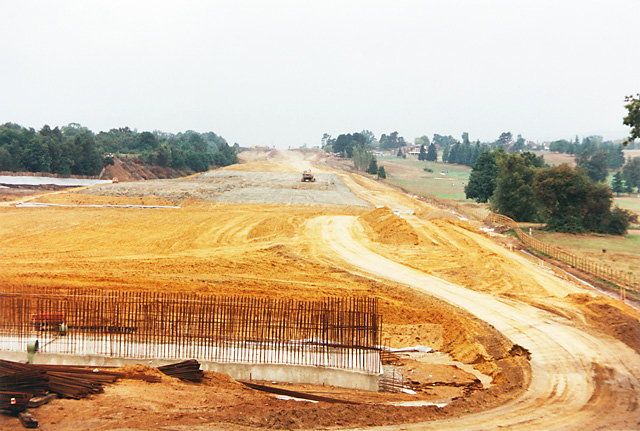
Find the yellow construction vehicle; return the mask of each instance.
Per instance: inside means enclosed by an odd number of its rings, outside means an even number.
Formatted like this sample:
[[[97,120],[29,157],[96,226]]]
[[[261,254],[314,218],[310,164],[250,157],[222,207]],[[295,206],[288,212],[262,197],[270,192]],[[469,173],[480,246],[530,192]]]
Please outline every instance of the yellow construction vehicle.
[[[302,182],[315,182],[316,180],[315,176],[312,174],[310,170],[304,170],[302,176]]]

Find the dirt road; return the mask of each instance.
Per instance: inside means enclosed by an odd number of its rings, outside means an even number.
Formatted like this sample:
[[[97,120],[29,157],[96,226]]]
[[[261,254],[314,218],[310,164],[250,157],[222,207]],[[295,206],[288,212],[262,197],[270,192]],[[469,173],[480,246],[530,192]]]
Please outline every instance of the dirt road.
[[[532,383],[524,395],[496,409],[456,419],[418,424],[402,427],[406,429],[493,429],[501,427],[544,430],[553,429],[625,429],[636,428],[640,419],[638,408],[637,389],[640,385],[640,355],[624,344],[601,334],[595,335],[576,328],[572,322],[559,316],[518,301],[501,299],[491,295],[472,291],[428,275],[378,255],[362,244],[364,232],[354,216],[325,216],[308,221],[309,236],[320,237],[326,253],[330,253],[357,272],[401,283],[439,298],[463,308],[494,326],[511,340],[531,351]]]

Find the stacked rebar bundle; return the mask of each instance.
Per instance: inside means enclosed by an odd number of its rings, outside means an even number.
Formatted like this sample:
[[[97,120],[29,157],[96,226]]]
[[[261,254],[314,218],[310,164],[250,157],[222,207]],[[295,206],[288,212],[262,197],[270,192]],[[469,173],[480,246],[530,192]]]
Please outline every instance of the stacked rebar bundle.
[[[141,379],[150,382],[157,382],[161,380],[156,376],[134,375],[116,371],[92,369],[88,367],[77,367],[57,365],[38,365],[24,364],[10,361],[0,360],[0,393],[18,393],[29,394],[33,396],[43,395],[47,393],[54,393],[61,397],[78,399],[102,392],[104,384],[112,383],[121,377]]]
[[[5,391],[30,393],[33,395],[44,395],[49,389],[49,377],[45,371],[36,368],[28,367],[19,367],[11,366],[12,362],[7,365],[8,361],[0,361],[0,391],[7,392]]]
[[[159,367],[158,368],[161,372],[169,376],[179,378],[179,379],[194,382],[200,382],[204,376],[204,372],[200,368],[199,362],[195,360],[187,360],[177,363]]]

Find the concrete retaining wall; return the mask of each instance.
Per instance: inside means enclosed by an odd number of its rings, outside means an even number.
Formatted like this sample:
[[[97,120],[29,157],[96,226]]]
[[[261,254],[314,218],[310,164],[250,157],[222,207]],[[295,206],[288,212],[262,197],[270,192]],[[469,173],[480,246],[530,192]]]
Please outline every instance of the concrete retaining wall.
[[[346,388],[373,391],[378,391],[378,381],[379,375],[329,368],[306,366],[266,364],[242,364],[207,362],[200,361],[202,370],[224,373],[235,379],[240,380],[274,381],[292,383],[304,383],[320,385],[329,385]],[[71,365],[94,366],[110,366],[117,367],[128,365],[142,364],[147,366],[156,367],[175,363],[181,361],[176,359],[170,360],[157,359],[153,360],[143,359],[129,359],[104,357],[87,355],[69,355],[46,353],[36,353],[34,360],[35,364]],[[26,352],[18,352],[0,351],[0,359],[15,361],[26,361]]]

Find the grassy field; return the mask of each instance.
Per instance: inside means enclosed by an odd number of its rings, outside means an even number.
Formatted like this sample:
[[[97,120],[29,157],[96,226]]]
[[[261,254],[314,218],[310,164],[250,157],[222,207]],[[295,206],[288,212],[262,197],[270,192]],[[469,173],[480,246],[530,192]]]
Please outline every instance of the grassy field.
[[[611,268],[637,275],[640,273],[640,230],[635,230],[624,236],[618,236],[591,234],[572,235],[567,234],[539,232],[534,232],[534,236],[541,241],[558,246],[577,255],[603,264]]]
[[[378,162],[385,167],[388,182],[401,187],[417,195],[434,195],[441,198],[452,199],[457,201],[472,202],[465,199],[464,186],[467,182],[471,168],[465,166],[431,162],[419,161],[415,158],[404,159],[393,156],[379,157]],[[432,172],[423,171],[425,167],[434,171]]]

